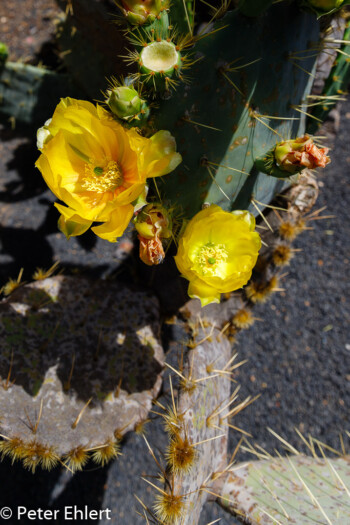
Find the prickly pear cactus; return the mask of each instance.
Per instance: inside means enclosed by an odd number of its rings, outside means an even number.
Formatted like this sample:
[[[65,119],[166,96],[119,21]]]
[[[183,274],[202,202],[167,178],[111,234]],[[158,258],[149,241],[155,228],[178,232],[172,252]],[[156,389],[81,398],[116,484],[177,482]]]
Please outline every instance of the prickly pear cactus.
[[[334,41],[336,46],[334,51],[336,56],[328,76],[325,80],[322,92],[310,99],[310,109],[313,117],[308,124],[308,131],[313,134],[324,120],[328,114],[338,101],[344,99],[350,79],[349,55],[350,53],[350,23],[348,19],[346,23],[345,29],[341,38],[335,38]]]
[[[225,466],[227,443],[227,421],[236,401],[236,392],[230,399],[230,377],[232,364],[230,344],[227,338],[221,334],[219,330],[209,325],[205,330],[198,328],[198,332],[194,334],[193,343],[194,348],[188,354],[186,363],[182,371],[180,396],[176,408],[178,420],[169,425],[169,446],[166,454],[169,469],[168,484],[171,488],[169,495],[158,498],[158,516],[165,521],[169,520],[169,516],[166,512],[166,504],[169,497],[181,495],[183,504],[180,514],[184,525],[198,521],[204,503],[212,486],[211,475]],[[203,487],[199,492],[198,487]]]
[[[340,525],[350,520],[348,487],[350,482],[349,456],[333,459],[315,458],[299,455],[291,458],[274,458],[267,460],[253,461],[240,468],[237,466],[234,471],[228,475],[223,488],[220,503],[235,516],[239,515],[252,525],[270,525],[277,523],[284,525],[295,523],[313,522]]]
[[[315,18],[296,9],[294,4],[288,5],[280,4],[269,9],[264,18],[246,17],[236,11],[229,13],[213,26],[213,32],[195,44],[193,52],[198,61],[187,73],[191,78],[189,85],[180,85],[169,100],[162,102],[155,119],[157,127],[169,127],[177,139],[184,160],[176,174],[168,177],[161,191],[183,207],[186,216],[190,216],[199,211],[203,202],[214,202],[226,209],[250,209],[256,212],[251,202],[252,197],[263,203],[267,203],[283,188],[283,182],[258,172],[254,165],[254,161],[281,140],[302,135],[305,129],[304,102],[311,88],[312,77],[300,69],[294,58],[313,41],[317,39],[319,28]],[[309,72],[313,71],[315,60],[313,56],[303,62],[303,68]]]
[[[103,2],[94,0],[90,2],[83,0],[75,0],[71,3],[72,9],[66,10],[67,2],[63,0],[57,2],[64,11],[57,27],[57,40],[60,47],[61,55],[69,72],[70,76],[78,87],[80,96],[101,100],[101,91],[106,89],[106,78],[113,76],[125,74],[126,69],[120,58],[123,53],[125,45],[125,39],[122,33],[115,24],[116,20],[116,9],[112,1]],[[114,17],[110,16],[114,11]]]
[[[272,456],[260,447],[254,445],[247,441],[244,450],[259,458],[237,466],[226,474],[221,487],[221,496],[218,502],[229,512],[238,517],[239,521],[253,525],[263,525],[301,523],[314,522],[340,525],[349,521],[349,496],[350,468],[349,457],[343,445],[341,453],[333,450],[337,457],[327,458],[326,453],[327,445],[309,435],[307,439],[296,429],[300,442],[308,449],[308,455],[301,453],[275,432],[270,430],[273,437],[278,439],[286,451],[276,457]]]
[[[16,123],[23,124],[27,126],[40,125],[51,116],[53,110],[57,103],[57,99],[68,94],[72,96],[77,95],[77,90],[73,85],[69,76],[51,71],[41,68],[19,63],[6,62],[2,68],[0,63],[0,116],[4,121],[9,120],[14,128]]]
[[[311,2],[251,2],[246,0],[238,3],[238,8],[227,11],[230,4],[225,4],[213,11],[201,9],[195,14],[192,3],[167,7],[166,3],[148,2],[148,9],[152,16],[136,23],[132,15],[138,16],[138,2],[121,2],[121,11],[129,25],[124,42],[126,49],[120,52],[122,73],[129,76],[125,85],[133,84],[133,90],[142,84],[141,101],[151,103],[148,125],[141,114],[132,124],[143,129],[146,134],[158,129],[168,129],[175,138],[184,161],[176,170],[157,184],[156,193],[183,218],[189,219],[200,210],[203,203],[215,203],[228,210],[248,209],[257,216],[256,204],[261,207],[267,204],[290,183],[290,174],[277,173],[277,178],[261,172],[261,165],[255,161],[268,154],[278,142],[302,136],[305,132],[318,52],[332,45],[328,40],[320,39],[320,27]],[[101,3],[96,1],[90,3],[88,8],[79,0],[72,3],[73,15],[65,19],[64,26],[83,31],[81,21],[94,13],[97,17],[101,17]],[[111,63],[102,54],[109,55],[110,41],[110,27],[107,23],[108,41],[103,48],[100,42],[93,56],[99,58],[99,68]],[[86,48],[77,44],[77,50],[67,54],[67,65],[72,73],[79,70],[80,53]],[[80,77],[93,76],[103,90],[103,74],[96,74],[95,64],[89,64]],[[116,49],[120,49],[119,31],[115,32]],[[61,43],[63,53],[69,46],[63,37]],[[332,12],[342,7],[344,3],[332,6]],[[348,70],[348,64],[342,72],[341,79]],[[93,84],[85,82],[86,89],[90,89]],[[92,89],[96,94],[97,84]],[[336,85],[331,81],[333,91]]]
[[[21,461],[34,472],[37,467],[48,468],[63,462],[71,471],[82,469],[90,454],[97,463],[103,464],[119,453],[119,442],[123,435],[145,420],[161,385],[161,372],[163,365],[163,351],[158,339],[159,317],[157,300],[148,294],[115,284],[100,282],[92,283],[84,279],[57,276],[20,287],[0,307],[1,354],[0,359],[0,433],[3,439],[0,443],[2,454]]]
[[[62,214],[58,225],[68,238],[85,232],[95,221],[94,233],[114,243],[132,219],[139,238],[141,260],[148,265],[160,265],[172,240],[180,244],[188,231],[195,232],[197,215],[216,215],[236,226],[198,228],[201,244],[190,249],[177,264],[183,276],[188,262],[189,274],[197,263],[203,276],[211,275],[213,287],[205,281],[205,304],[219,302],[223,293],[224,304],[211,304],[202,310],[197,298],[189,302],[174,317],[192,333],[178,367],[171,366],[170,407],[160,406],[169,437],[169,446],[160,462],[147,441],[148,447],[160,470],[158,482],[148,481],[158,493],[154,508],[141,507],[152,523],[197,525],[203,505],[209,496],[223,500],[235,490],[232,467],[226,457],[228,428],[240,432],[231,419],[252,400],[238,400],[238,389],[229,394],[236,357],[231,355],[231,345],[238,331],[254,323],[253,307],[279,289],[280,268],[290,263],[293,255],[292,241],[305,227],[317,195],[317,181],[305,168],[323,167],[329,162],[328,151],[305,134],[318,53],[329,44],[320,38],[320,26],[316,15],[333,13],[347,2],[244,0],[210,9],[206,2],[199,8],[191,1],[169,4],[160,0],[121,0],[118,19],[108,14],[118,12],[108,0],[70,0],[58,28],[58,40],[68,76],[26,66],[7,64],[0,69],[1,113],[17,121],[44,124],[38,135],[39,158],[37,165],[53,193],[68,206],[56,205]],[[158,337],[159,324],[158,302],[152,295],[111,282],[90,282],[75,278],[55,277],[17,288],[0,306],[0,331],[3,337],[0,365],[1,455],[21,460],[34,472],[38,466],[49,468],[61,462],[73,472],[82,468],[90,455],[100,465],[118,455],[120,438],[145,420],[160,389],[164,357]],[[239,244],[236,273],[247,278],[226,289],[215,285],[231,264],[227,245],[238,231],[245,243]],[[348,74],[347,48],[343,47],[324,91],[325,100],[334,101],[334,94]],[[263,249],[250,210],[266,222]],[[242,478],[245,491],[256,485],[248,466]],[[252,523],[266,519],[254,508],[243,511]],[[273,469],[282,470],[282,463],[275,466],[259,463],[262,478]],[[66,92],[51,121],[52,105],[61,90]],[[276,213],[265,211],[288,188]],[[205,234],[214,235],[217,228],[224,237],[218,246]],[[100,106],[68,97],[100,99]],[[243,292],[233,296],[231,292],[248,283]],[[288,469],[299,469],[291,459]],[[310,518],[318,521],[320,508]]]
[[[168,405],[159,402],[158,414],[162,417],[168,436],[168,446],[160,459],[147,441],[147,446],[157,463],[160,483],[156,485],[153,478],[145,480],[153,487],[155,501],[152,507],[146,505],[141,501],[141,507],[153,523],[198,525],[205,501],[216,501],[237,517],[250,518],[233,496],[240,489],[244,495],[251,490],[249,483],[243,484],[238,478],[236,487],[231,487],[237,467],[245,472],[246,467],[234,464],[239,445],[234,452],[233,457],[227,458],[227,443],[229,428],[245,437],[244,429],[235,426],[235,417],[255,400],[250,398],[242,399],[239,395],[239,385],[234,384],[232,394],[230,386],[236,369],[244,364],[236,353],[232,353],[231,347],[239,331],[249,328],[255,322],[254,305],[266,301],[278,288],[279,276],[293,255],[292,241],[306,226],[310,211],[317,198],[318,190],[315,180],[311,174],[304,174],[301,181],[284,195],[288,210],[277,215],[271,210],[266,217],[273,231],[269,230],[263,233],[264,246],[251,281],[244,296],[234,294],[221,304],[211,304],[202,309],[198,301],[193,299],[181,308],[177,324],[184,324],[190,328],[190,336],[186,343],[187,351],[182,350],[176,366],[166,364],[172,375]],[[247,502],[251,501],[248,493]]]

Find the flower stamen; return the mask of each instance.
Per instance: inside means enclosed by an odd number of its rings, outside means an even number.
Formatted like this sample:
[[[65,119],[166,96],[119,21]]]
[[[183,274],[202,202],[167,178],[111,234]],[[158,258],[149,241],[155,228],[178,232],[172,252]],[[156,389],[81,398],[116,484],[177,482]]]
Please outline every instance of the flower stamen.
[[[219,244],[215,245],[214,243],[210,242],[200,247],[195,257],[195,261],[198,265],[202,274],[205,275],[220,276],[222,268],[221,267],[223,263],[225,263],[228,257],[228,252],[224,244]]]
[[[117,162],[110,160],[105,167],[97,166],[90,164],[85,164],[85,173],[81,185],[85,190],[102,194],[108,192],[112,192],[123,184],[123,177],[121,169]]]

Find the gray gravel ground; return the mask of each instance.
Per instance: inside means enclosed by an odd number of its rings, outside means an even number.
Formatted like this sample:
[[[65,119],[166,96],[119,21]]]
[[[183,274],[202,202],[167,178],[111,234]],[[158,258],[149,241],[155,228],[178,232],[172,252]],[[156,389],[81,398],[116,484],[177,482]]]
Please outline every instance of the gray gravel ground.
[[[265,428],[270,426],[294,445],[300,446],[293,427],[318,438],[339,449],[339,432],[349,430],[350,376],[349,289],[350,185],[350,101],[341,106],[342,122],[333,151],[331,165],[318,174],[322,187],[317,207],[328,206],[321,214],[335,217],[308,223],[313,229],[302,234],[295,243],[296,254],[283,281],[284,292],[275,295],[269,303],[256,309],[256,316],[264,320],[239,336],[236,346],[241,358],[250,360],[237,374],[236,379],[242,384],[241,397],[262,393],[261,398],[239,416],[234,423],[252,433],[255,441],[272,452],[276,444]],[[21,266],[25,267],[27,280],[37,265],[47,267],[59,258],[67,268],[77,268],[93,275],[101,275],[118,268],[127,251],[127,243],[123,248],[103,242],[92,235],[66,242],[56,228],[56,218],[52,208],[52,198],[38,175],[31,167],[37,154],[25,138],[17,138],[13,133],[3,130],[0,166],[0,218],[1,228],[0,277],[2,282],[9,276],[15,277]],[[100,520],[104,524],[129,525],[144,523],[135,513],[133,493],[150,501],[151,495],[140,475],[151,473],[154,467],[142,439],[135,435],[129,435],[124,445],[122,457],[110,466],[100,469],[93,468],[73,477],[65,472],[39,473],[34,475],[5,460],[0,466],[0,506],[38,508],[62,508],[66,505],[88,505],[92,508],[112,508],[112,520]],[[231,524],[235,521],[213,504],[208,504],[202,517],[202,525],[222,516],[221,525]],[[166,443],[160,424],[149,425],[149,440],[162,449]],[[234,449],[238,437],[232,433],[229,448]],[[6,523],[18,523],[13,518]]]
[[[328,219],[308,222],[311,230],[303,233],[295,242],[295,248],[299,249],[287,270],[288,274],[283,281],[284,292],[274,296],[272,301],[256,309],[254,314],[264,320],[245,333],[240,333],[238,347],[241,356],[249,359],[249,363],[240,369],[237,378],[242,385],[242,396],[262,393],[262,397],[237,419],[237,424],[249,430],[261,446],[272,449],[272,442],[266,430],[267,425],[287,438],[294,445],[298,445],[299,441],[292,428],[297,427],[304,433],[316,436],[339,450],[339,433],[350,429],[349,415],[350,395],[350,333],[349,329],[350,311],[349,299],[350,279],[350,255],[349,246],[350,224],[349,214],[350,204],[350,105],[349,101],[341,107],[342,119],[340,130],[331,153],[332,163],[324,170],[319,170],[320,194],[315,209],[326,207],[320,215],[333,217]]]

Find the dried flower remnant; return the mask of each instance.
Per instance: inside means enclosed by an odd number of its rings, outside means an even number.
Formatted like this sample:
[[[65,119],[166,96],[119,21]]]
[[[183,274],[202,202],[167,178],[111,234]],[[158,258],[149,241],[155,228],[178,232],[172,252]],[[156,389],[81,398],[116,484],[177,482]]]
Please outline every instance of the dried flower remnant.
[[[312,138],[307,135],[301,137],[281,142],[275,146],[274,154],[275,162],[279,168],[292,174],[300,171],[305,168],[312,169],[319,167],[323,168],[331,161],[327,154],[329,150],[328,148],[320,148],[315,145]]]
[[[139,235],[138,236],[140,243],[140,257],[143,262],[148,265],[157,265],[164,261],[165,254],[162,239],[168,239],[171,237],[172,233],[171,227],[172,223],[170,215],[166,209],[160,203],[153,203],[146,206],[137,214],[134,220],[135,227]]]
[[[163,262],[165,255],[161,239],[157,237],[150,239],[146,239],[140,236],[138,236],[140,243],[140,259],[146,264],[150,266],[154,265],[158,265]]]

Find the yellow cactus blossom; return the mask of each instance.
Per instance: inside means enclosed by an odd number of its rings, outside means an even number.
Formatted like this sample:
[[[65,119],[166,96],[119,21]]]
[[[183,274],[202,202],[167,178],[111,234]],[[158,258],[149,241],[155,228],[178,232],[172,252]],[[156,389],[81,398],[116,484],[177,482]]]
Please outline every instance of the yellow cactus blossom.
[[[38,132],[38,144],[41,154],[36,163],[51,191],[66,205],[54,204],[60,213],[59,227],[68,238],[84,233],[94,222],[103,223],[92,228],[96,235],[111,242],[115,242],[123,233],[134,213],[133,203],[145,191],[147,178],[169,174],[181,161],[181,155],[177,153],[175,140],[168,131],[159,131],[150,138],[143,137],[134,129],[127,130],[114,120],[108,112],[98,105],[85,101],[66,98],[58,104],[52,118]]]
[[[256,263],[261,243],[259,234],[255,232],[255,218],[247,211],[235,211],[231,213],[224,211],[217,205],[212,205],[197,213],[188,224],[179,242],[178,250],[175,260],[177,266],[183,277],[189,280],[188,294],[192,298],[199,298],[203,307],[212,302],[220,303],[220,294],[231,292],[245,285],[251,277],[252,270]]]

